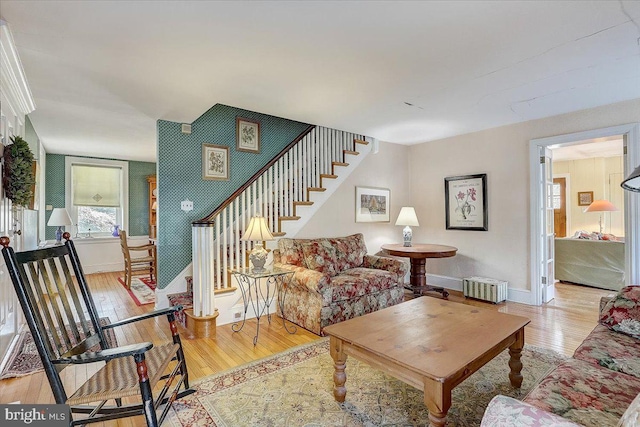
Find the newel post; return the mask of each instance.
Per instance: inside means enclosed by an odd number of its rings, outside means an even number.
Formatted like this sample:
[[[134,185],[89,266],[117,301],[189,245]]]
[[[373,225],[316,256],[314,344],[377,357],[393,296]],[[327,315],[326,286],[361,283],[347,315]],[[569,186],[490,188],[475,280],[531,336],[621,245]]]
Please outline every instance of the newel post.
[[[214,237],[214,222],[197,221],[192,223],[193,292],[193,313],[194,317],[212,316],[216,310],[214,292],[215,270]]]

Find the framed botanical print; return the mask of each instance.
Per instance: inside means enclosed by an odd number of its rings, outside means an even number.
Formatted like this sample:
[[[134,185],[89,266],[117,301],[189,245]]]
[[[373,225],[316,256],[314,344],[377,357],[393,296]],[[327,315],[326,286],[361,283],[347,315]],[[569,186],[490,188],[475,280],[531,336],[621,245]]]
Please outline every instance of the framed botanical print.
[[[594,200],[594,192],[592,191],[586,191],[584,192],[578,192],[578,206],[589,206]]]
[[[487,187],[487,174],[476,174],[463,176],[449,177],[445,178],[445,199],[446,221],[446,229],[488,231]]]
[[[240,151],[255,153],[260,153],[260,122],[244,118],[238,117],[236,119],[236,140],[237,144],[236,149]]]
[[[203,179],[206,180],[229,180],[229,147],[225,146],[209,144],[203,144],[202,149],[202,157]]]

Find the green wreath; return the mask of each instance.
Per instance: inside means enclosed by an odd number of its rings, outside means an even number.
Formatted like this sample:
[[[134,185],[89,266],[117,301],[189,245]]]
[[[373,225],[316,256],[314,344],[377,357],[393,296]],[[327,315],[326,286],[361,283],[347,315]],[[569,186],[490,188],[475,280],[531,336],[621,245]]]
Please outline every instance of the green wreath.
[[[12,144],[4,147],[4,168],[3,183],[5,191],[5,196],[11,200],[14,205],[27,207],[30,204],[33,197],[33,186],[35,182],[32,166],[34,158],[27,142],[21,136],[12,136],[10,139]]]

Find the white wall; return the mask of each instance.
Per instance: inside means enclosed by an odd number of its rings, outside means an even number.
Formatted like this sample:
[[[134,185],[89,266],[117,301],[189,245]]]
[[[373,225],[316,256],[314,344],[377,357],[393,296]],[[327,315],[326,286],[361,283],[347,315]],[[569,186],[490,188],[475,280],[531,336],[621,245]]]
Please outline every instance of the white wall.
[[[578,206],[578,192],[593,191],[595,200],[606,199],[613,203],[620,211],[602,213],[603,233],[611,233],[617,236],[624,236],[624,203],[623,190],[619,184],[624,178],[623,156],[606,157],[601,157],[586,159],[553,162],[553,174],[569,174],[570,184],[570,204],[567,208],[567,215],[571,225],[566,236],[571,236],[578,230],[599,231],[599,223],[600,213],[585,213],[586,206]]]
[[[94,239],[73,239],[84,273],[88,274],[101,272],[120,271],[124,271],[124,261],[119,238],[96,238]],[[149,243],[149,236],[133,236],[128,238],[128,242],[130,246],[139,246]]]
[[[457,257],[427,261],[427,272],[457,278],[473,275],[481,275],[509,281],[510,287],[525,290],[530,289],[529,275],[529,160],[528,155],[529,141],[533,139],[590,130],[640,121],[640,98],[602,107],[487,130],[412,146],[409,154],[412,188],[410,199],[417,211],[421,226],[414,230],[414,241],[445,244],[459,247]],[[489,232],[475,231],[445,230],[444,177],[479,173],[488,173],[488,185]]]
[[[378,154],[369,154],[360,165],[335,192],[331,197],[296,235],[296,238],[330,237],[343,236],[360,232],[364,234],[368,252],[374,254],[379,251],[382,244],[402,241],[402,227],[393,225],[402,206],[410,205],[409,152],[409,147],[395,144],[380,142]],[[390,223],[355,223],[355,186],[357,186],[390,188]]]

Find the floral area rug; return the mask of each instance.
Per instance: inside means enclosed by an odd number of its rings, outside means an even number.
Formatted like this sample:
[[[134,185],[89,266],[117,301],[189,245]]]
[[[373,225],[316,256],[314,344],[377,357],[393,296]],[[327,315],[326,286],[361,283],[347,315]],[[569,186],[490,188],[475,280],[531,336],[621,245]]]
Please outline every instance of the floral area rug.
[[[172,414],[167,420],[167,425],[186,427],[205,426],[230,427],[256,426],[265,427],[303,426],[310,427],[339,426],[429,426],[427,409],[424,403],[423,392],[401,382],[349,356],[347,363],[347,393],[345,403],[337,403],[333,396],[333,362],[329,354],[328,338],[313,342],[252,363],[220,373],[200,381],[194,386],[197,392],[174,403]],[[479,426],[488,402],[498,393],[520,399],[545,375],[567,357],[549,350],[526,346],[522,355],[524,381],[520,390],[513,388],[509,383],[508,351],[503,352],[453,390],[453,403],[448,415],[448,426]]]
[[[131,282],[131,289],[127,288],[124,278],[119,277],[118,280],[125,288],[127,290],[131,297],[138,306],[155,303],[155,295],[156,283],[148,277],[132,277]]]
[[[9,378],[20,377],[43,371],[43,366],[31,333],[28,329],[19,333],[17,340],[10,353],[7,357],[7,361],[0,375],[0,380]],[[114,334],[113,329],[106,329],[106,339],[110,347],[117,347],[117,341]],[[110,318],[104,317],[99,320],[102,325],[110,324]],[[80,335],[84,338],[84,333]],[[91,350],[97,350],[97,347]]]

